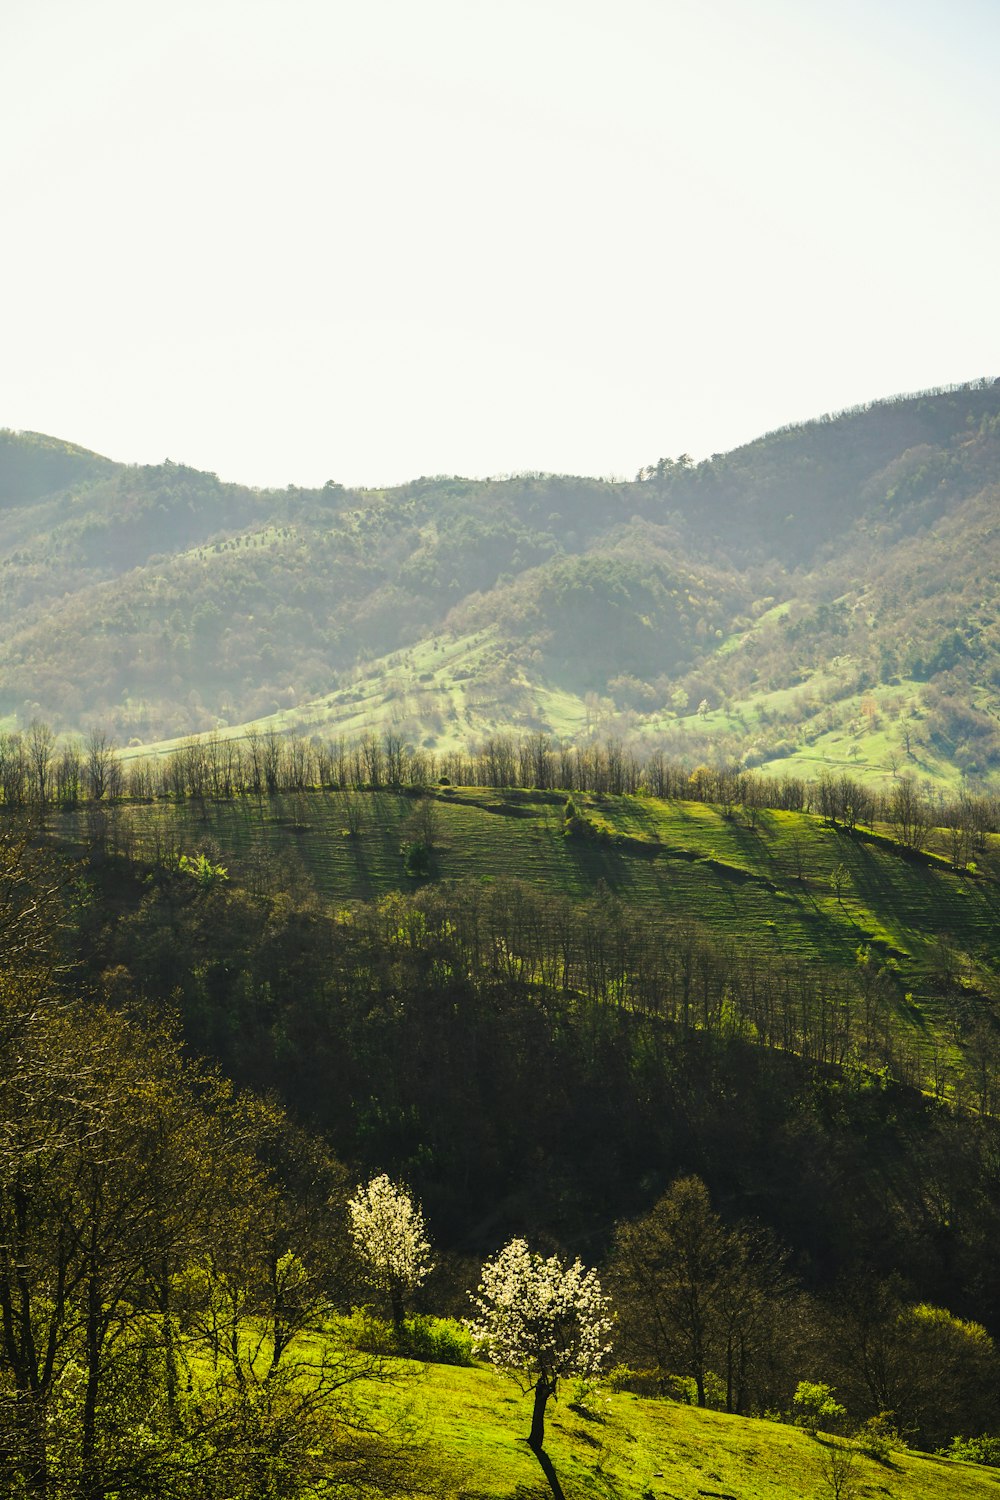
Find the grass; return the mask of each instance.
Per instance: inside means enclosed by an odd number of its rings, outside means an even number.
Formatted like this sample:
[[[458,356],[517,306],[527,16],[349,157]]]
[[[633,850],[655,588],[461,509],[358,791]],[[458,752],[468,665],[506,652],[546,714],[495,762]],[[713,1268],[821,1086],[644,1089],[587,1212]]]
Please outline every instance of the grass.
[[[546,1448],[568,1500],[697,1500],[704,1496],[725,1496],[747,1500],[827,1500],[833,1493],[823,1474],[823,1460],[840,1440],[771,1421],[736,1417],[625,1393],[590,1396],[588,1411],[569,1406],[569,1387],[546,1415]],[[405,1410],[428,1447],[428,1458],[445,1495],[460,1500],[541,1500],[549,1493],[540,1467],[524,1441],[530,1421],[530,1401],[514,1382],[489,1369],[405,1366],[409,1375],[388,1398],[398,1413]],[[859,1455],[854,1472],[857,1497],[892,1497],[896,1500],[976,1500],[1000,1492],[1000,1471],[900,1450],[884,1464]],[[372,1393],[373,1403],[387,1401],[383,1386]]]
[[[588,702],[581,694],[538,675],[538,667],[514,660],[497,626],[463,634],[443,631],[351,670],[333,690],[242,725],[218,721],[217,735],[244,740],[248,730],[358,737],[390,731],[438,755],[462,751],[493,735],[540,731],[567,744],[581,740],[595,727],[613,737],[621,732],[621,715],[609,699]],[[769,774],[814,778],[825,772],[843,773],[884,788],[903,770],[950,796],[964,785],[958,766],[921,739],[922,684],[907,678],[863,693],[848,690],[855,670],[846,655],[782,688],[748,690],[746,696],[700,712],[695,702],[678,715],[662,706],[629,718],[638,744],[653,746],[667,736],[675,754],[686,752],[692,760],[736,759],[746,753],[747,763]],[[123,758],[166,755],[186,742],[187,737],[166,739],[123,750]],[[746,633],[722,643],[721,652],[733,649],[765,621],[786,611],[787,604],[774,607]],[[201,546],[190,555],[208,559],[216,548]]]
[[[643,797],[573,797],[580,813],[611,832],[606,839],[566,839],[563,796],[442,788],[429,801],[435,879],[463,881],[519,878],[551,893],[582,900],[605,890],[657,920],[663,915],[697,921],[735,944],[849,972],[857,969],[859,949],[898,969],[899,992],[912,991],[932,1021],[942,966],[960,969],[965,981],[991,993],[1000,887],[991,874],[958,874],[943,860],[911,859],[886,837],[875,840],[828,826],[816,815],[761,811],[753,823],[700,802],[665,802]],[[262,865],[291,863],[333,904],[370,899],[395,889],[414,890],[421,882],[405,873],[401,848],[424,818],[429,803],[398,791],[310,792],[229,803],[126,805],[110,813],[118,843],[149,858],[207,848],[240,879]],[[83,842],[92,813],[55,814],[51,826],[72,842]]]
[[[334,690],[293,708],[278,711],[247,724],[221,725],[217,732],[223,738],[245,739],[247,730],[312,733],[356,739],[367,733],[391,731],[440,754],[466,750],[471,742],[495,734],[541,729],[568,740],[582,732],[589,714],[581,696],[544,681],[528,679],[521,670],[513,671],[495,634],[487,630],[456,636],[444,633],[362,665]],[[177,737],[123,750],[122,759],[167,755],[186,741]]]

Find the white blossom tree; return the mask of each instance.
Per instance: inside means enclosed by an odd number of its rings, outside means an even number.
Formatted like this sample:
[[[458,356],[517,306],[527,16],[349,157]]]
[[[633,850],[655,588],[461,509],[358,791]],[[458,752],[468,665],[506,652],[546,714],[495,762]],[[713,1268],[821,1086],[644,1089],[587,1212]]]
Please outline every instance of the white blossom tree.
[[[597,1374],[610,1347],[612,1319],[609,1299],[603,1295],[596,1271],[584,1268],[579,1259],[568,1266],[554,1256],[545,1258],[530,1249],[524,1240],[515,1239],[483,1266],[479,1292],[470,1295],[479,1316],[467,1321],[476,1349],[518,1378],[525,1392],[535,1392],[529,1445],[539,1455],[543,1444],[545,1407],[563,1375],[591,1378]]]
[[[423,1281],[434,1265],[428,1258],[430,1248],[421,1211],[403,1186],[396,1186],[385,1173],[359,1187],[354,1197],[348,1200],[349,1226],[353,1247],[366,1267],[370,1282],[388,1296],[394,1326],[398,1331],[403,1324],[406,1292],[411,1292]]]

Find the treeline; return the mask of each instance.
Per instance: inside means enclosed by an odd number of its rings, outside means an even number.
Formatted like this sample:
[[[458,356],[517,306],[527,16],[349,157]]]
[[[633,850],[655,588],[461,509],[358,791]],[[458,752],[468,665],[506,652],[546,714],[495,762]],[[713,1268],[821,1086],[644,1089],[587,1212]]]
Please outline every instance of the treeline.
[[[961,868],[985,845],[985,835],[1000,830],[1000,796],[964,793],[950,801],[920,787],[913,775],[902,774],[883,790],[846,774],[821,776],[815,780],[768,776],[737,766],[689,766],[654,750],[647,757],[616,740],[575,745],[555,743],[546,735],[488,737],[477,749],[437,754],[414,746],[392,731],[331,739],[250,729],[241,739],[216,734],[193,739],[162,757],[123,756],[104,731],[93,729],[84,740],[59,741],[50,727],[36,720],[25,732],[0,732],[0,808],[74,808],[85,802],[229,799],[322,789],[422,788],[445,785],[588,792],[597,795],[634,795],[701,801],[753,818],[761,808],[815,813],[845,828],[886,826],[904,848],[920,850],[931,828],[945,828],[948,855]]]

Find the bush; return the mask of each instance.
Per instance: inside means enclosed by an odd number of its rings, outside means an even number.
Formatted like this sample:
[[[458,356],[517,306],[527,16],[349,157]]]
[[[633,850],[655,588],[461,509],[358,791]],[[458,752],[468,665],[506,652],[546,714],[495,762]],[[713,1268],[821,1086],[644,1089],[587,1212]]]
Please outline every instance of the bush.
[[[390,1355],[432,1363],[467,1366],[472,1362],[472,1338],[462,1324],[453,1319],[418,1316],[406,1318],[397,1336],[391,1322],[374,1316],[368,1309],[357,1309],[338,1323],[344,1341],[364,1353]]]
[[[402,1355],[431,1363],[462,1366],[469,1366],[472,1361],[472,1338],[467,1329],[455,1319],[418,1316],[405,1320],[396,1351]]]
[[[658,1367],[639,1369],[633,1369],[625,1363],[619,1363],[608,1370],[602,1377],[601,1386],[610,1393],[624,1392],[645,1397],[661,1397],[672,1393],[670,1382],[674,1379]]]
[[[895,1425],[895,1416],[893,1412],[883,1411],[867,1420],[859,1429],[855,1436],[855,1442],[858,1449],[868,1457],[877,1462],[884,1464],[889,1462],[892,1448],[905,1446]]]
[[[418,840],[404,843],[401,847],[400,852],[403,857],[405,874],[413,878],[425,878],[432,872],[433,856],[431,848],[424,842]]]
[[[939,1456],[961,1461],[975,1463],[989,1466],[1000,1467],[1000,1437],[986,1434],[979,1437],[964,1438],[957,1436],[952,1438],[950,1445],[936,1450]]]
[[[581,812],[571,796],[566,801],[564,808],[563,833],[566,838],[589,840],[601,843],[617,843],[621,841],[620,836],[607,820],[597,815]]]
[[[793,1421],[814,1434],[822,1427],[825,1431],[837,1431],[847,1415],[845,1407],[834,1399],[833,1389],[825,1383],[801,1381],[796,1388],[792,1410]]]
[[[663,1388],[666,1395],[680,1404],[695,1406],[697,1402],[697,1384],[693,1377],[673,1374],[663,1377]],[[725,1409],[726,1397],[725,1382],[714,1371],[705,1371],[704,1382],[706,1404],[708,1408],[720,1410]]]

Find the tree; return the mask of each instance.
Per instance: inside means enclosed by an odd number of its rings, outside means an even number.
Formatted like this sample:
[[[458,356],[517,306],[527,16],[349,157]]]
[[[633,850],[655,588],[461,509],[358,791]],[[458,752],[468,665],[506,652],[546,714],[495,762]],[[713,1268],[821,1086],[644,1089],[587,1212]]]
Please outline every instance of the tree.
[[[178,1385],[171,1308],[159,1300],[158,1287],[198,1240],[203,1208],[226,1184],[224,1154],[209,1105],[221,1087],[209,1075],[195,1076],[184,1068],[175,1040],[165,1033],[141,1032],[105,1011],[58,1006],[44,993],[25,1011],[35,981],[25,978],[17,994],[26,1020],[2,1059],[0,1183],[0,1378],[8,1396],[3,1414],[9,1461],[30,1496],[61,1492],[61,1483],[84,1500],[96,1500],[126,1481],[138,1487],[169,1451]],[[143,1407],[146,1439],[133,1443]]]
[[[844,893],[850,891],[852,882],[850,869],[845,863],[841,862],[834,867],[830,877],[830,883],[839,904],[843,907]]]
[[[793,1414],[796,1422],[814,1435],[821,1429],[831,1431],[839,1430],[846,1416],[846,1408],[835,1399],[833,1389],[824,1382],[799,1381],[793,1399]]]
[[[698,1405],[705,1405],[709,1371],[724,1378],[727,1410],[740,1413],[776,1401],[783,1360],[778,1352],[796,1321],[795,1285],[785,1266],[786,1256],[770,1232],[752,1225],[728,1227],[713,1210],[705,1183],[694,1176],[678,1179],[644,1218],[618,1226],[610,1274],[621,1312],[626,1355],[656,1365],[662,1373],[681,1373],[694,1381]]]
[[[820,1462],[821,1471],[826,1489],[832,1500],[850,1500],[857,1493],[854,1481],[854,1473],[858,1458],[858,1450],[852,1443],[831,1442],[824,1448]]]
[[[730,1241],[726,1228],[712,1209],[707,1188],[697,1176],[678,1179],[645,1218],[619,1227],[611,1270],[621,1303],[626,1337],[642,1358],[652,1358],[661,1370],[681,1373],[695,1380],[698,1406],[706,1405],[706,1377],[719,1353],[719,1315],[721,1294],[731,1266]]]
[[[479,1290],[471,1298],[479,1316],[468,1322],[476,1348],[488,1354],[494,1363],[518,1377],[525,1391],[535,1392],[529,1446],[539,1455],[543,1449],[545,1408],[550,1397],[555,1397],[559,1379],[571,1375],[587,1379],[596,1376],[608,1351],[612,1320],[609,1300],[604,1296],[595,1270],[585,1269],[579,1259],[567,1266],[556,1256],[545,1258],[531,1251],[524,1240],[515,1239],[483,1266]]]
[[[185,1060],[169,1027],[140,1030],[119,1014],[56,1000],[27,976],[0,975],[0,1472],[22,1500],[108,1500],[108,1496],[197,1496],[199,1500],[289,1500],[346,1485],[413,1494],[408,1446],[377,1432],[351,1393],[358,1383],[389,1375],[381,1363],[316,1339],[334,1275],[341,1168],[267,1102],[234,1099],[224,1079]]]
[[[38,805],[44,808],[48,793],[52,762],[55,746],[55,735],[49,726],[36,719],[29,724],[27,742],[28,756],[35,795]]]
[[[886,817],[896,836],[905,847],[913,849],[920,848],[931,824],[931,810],[919,792],[912,776],[906,775],[896,781],[889,796],[886,812]]]
[[[115,769],[119,764],[113,743],[104,730],[93,727],[88,734],[85,745],[85,782],[88,797],[95,802],[101,801],[109,791],[115,779]]]
[[[891,1411],[900,1430],[914,1436],[919,1446],[932,1449],[946,1443],[956,1432],[994,1431],[997,1420],[997,1352],[985,1328],[939,1307],[905,1301],[905,1289],[899,1281],[873,1282],[865,1276],[842,1287],[829,1321],[830,1367],[852,1415],[875,1416]]]
[[[406,1294],[419,1286],[434,1265],[427,1258],[430,1248],[421,1211],[404,1187],[394,1185],[386,1174],[382,1174],[364,1186],[359,1186],[356,1195],[348,1201],[349,1227],[353,1246],[366,1267],[370,1281],[388,1297],[394,1326],[397,1332],[403,1327]]]

